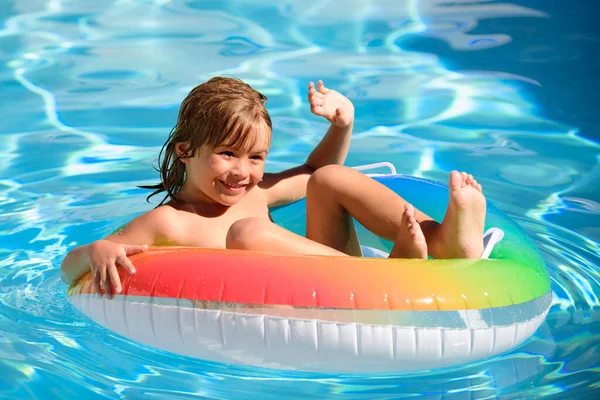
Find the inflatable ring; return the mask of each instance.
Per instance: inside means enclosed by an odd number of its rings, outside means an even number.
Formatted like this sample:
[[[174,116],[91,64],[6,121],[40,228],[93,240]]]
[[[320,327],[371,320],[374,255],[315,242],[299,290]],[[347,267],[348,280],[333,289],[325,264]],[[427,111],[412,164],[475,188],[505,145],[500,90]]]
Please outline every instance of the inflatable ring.
[[[488,204],[486,226],[501,229],[505,237],[493,247],[488,259],[416,260],[343,257],[300,256],[230,250],[172,247],[154,248],[130,258],[138,271],[133,275],[120,271],[124,291],[111,299],[95,295],[89,273],[67,291],[70,301],[81,312],[111,331],[141,343],[170,352],[206,360],[271,368],[343,373],[373,373],[431,369],[477,361],[512,349],[530,338],[543,322],[551,304],[550,280],[544,264],[531,240],[515,223],[493,206]],[[434,218],[441,221],[447,202],[447,186],[432,181],[397,175],[372,176]],[[274,221],[301,234],[304,228],[303,201],[273,211]],[[366,234],[363,228],[357,227],[361,243],[380,252],[389,250],[391,244]]]

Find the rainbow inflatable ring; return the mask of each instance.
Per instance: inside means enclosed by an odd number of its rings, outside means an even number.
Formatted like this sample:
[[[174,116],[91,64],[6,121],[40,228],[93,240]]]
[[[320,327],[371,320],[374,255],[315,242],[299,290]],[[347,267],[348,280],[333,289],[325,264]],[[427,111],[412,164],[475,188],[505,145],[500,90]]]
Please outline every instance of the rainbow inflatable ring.
[[[173,247],[154,248],[131,258],[138,272],[131,276],[122,270],[123,292],[111,299],[94,294],[89,273],[67,291],[73,305],[92,320],[118,334],[158,349],[205,360],[270,368],[333,373],[383,373],[432,369],[473,362],[511,350],[531,337],[544,320],[551,305],[552,295],[548,273],[533,243],[516,224],[492,205],[488,205],[486,225],[491,233],[486,236],[488,259],[416,260],[375,258],[391,248],[391,243],[383,242],[359,226],[358,231],[366,258],[302,256],[228,250]],[[393,174],[373,177],[437,220],[441,220],[447,203],[448,187],[432,181]],[[303,201],[272,211],[276,222],[300,234],[304,230]]]

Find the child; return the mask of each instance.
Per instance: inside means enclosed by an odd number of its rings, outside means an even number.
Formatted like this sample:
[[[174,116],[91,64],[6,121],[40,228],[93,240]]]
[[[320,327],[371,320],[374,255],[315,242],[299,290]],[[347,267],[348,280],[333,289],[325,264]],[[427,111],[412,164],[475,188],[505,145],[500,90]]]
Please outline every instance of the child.
[[[413,207],[389,189],[356,170],[342,166],[348,151],[353,126],[354,110],[352,103],[337,91],[327,89],[320,80],[316,89],[310,82],[308,97],[312,113],[330,120],[331,127],[303,165],[277,173],[264,173],[265,160],[271,144],[271,119],[265,107],[266,97],[238,79],[216,77],[194,88],[182,103],[177,122],[159,156],[161,180],[150,197],[166,191],[166,196],[158,207],[135,218],[119,233],[72,250],[61,264],[62,280],[69,284],[77,280],[91,269],[96,293],[122,292],[116,266],[121,265],[131,274],[136,271],[128,257],[155,245],[172,245],[238,249],[336,256],[361,256],[351,216],[374,233],[395,243],[389,257],[426,258],[428,253],[437,258],[476,258],[482,254],[485,213],[485,198],[478,183],[469,174],[452,171],[450,178],[450,202],[443,222],[439,224]],[[273,224],[268,207],[291,203],[306,196],[306,239]]]

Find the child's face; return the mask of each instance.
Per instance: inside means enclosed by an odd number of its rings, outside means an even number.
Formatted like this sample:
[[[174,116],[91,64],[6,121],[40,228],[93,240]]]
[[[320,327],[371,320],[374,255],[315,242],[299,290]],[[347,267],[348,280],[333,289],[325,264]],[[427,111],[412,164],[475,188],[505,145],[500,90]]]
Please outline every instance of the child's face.
[[[210,200],[228,206],[232,206],[241,200],[243,196],[256,186],[262,180],[266,158],[269,148],[271,134],[265,128],[255,131],[255,139],[247,148],[237,149],[223,144],[215,148],[208,146],[201,146],[194,157],[188,159],[186,168],[187,174],[186,185],[193,185],[193,190],[200,192]]]

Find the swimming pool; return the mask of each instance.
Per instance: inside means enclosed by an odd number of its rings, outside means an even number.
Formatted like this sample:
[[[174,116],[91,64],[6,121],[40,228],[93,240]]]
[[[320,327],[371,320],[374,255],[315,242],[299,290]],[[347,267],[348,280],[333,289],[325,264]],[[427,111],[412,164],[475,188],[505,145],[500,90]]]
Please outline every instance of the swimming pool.
[[[298,398],[390,399],[421,395],[427,398],[596,398],[600,368],[599,336],[600,250],[599,137],[597,52],[600,40],[596,5],[590,2],[574,7],[558,1],[544,2],[436,1],[310,1],[48,0],[4,1],[0,10],[0,350],[0,398],[202,398],[265,399]],[[513,351],[480,363],[418,374],[364,375],[330,375],[266,370],[197,361],[148,348],[108,332],[75,312],[64,296],[66,287],[59,281],[59,265],[67,251],[75,245],[95,240],[149,207],[137,185],[155,182],[157,175],[151,166],[174,121],[180,101],[195,84],[217,74],[237,75],[266,94],[274,125],[274,139],[268,169],[276,170],[302,162],[327,127],[309,113],[305,98],[307,82],[321,78],[353,99],[357,117],[348,165],[390,160],[399,172],[445,181],[451,168],[473,171],[493,203],[516,220],[532,237],[548,265],[553,282],[554,303],[546,322],[531,340]]]

